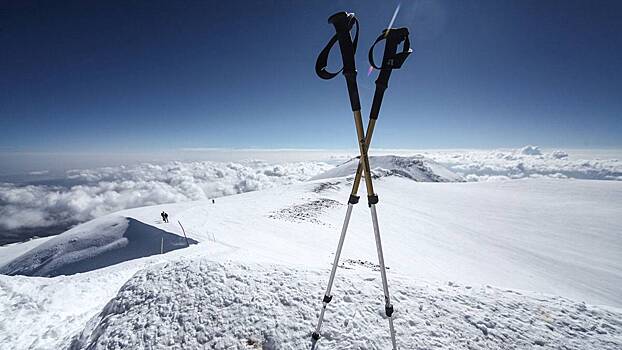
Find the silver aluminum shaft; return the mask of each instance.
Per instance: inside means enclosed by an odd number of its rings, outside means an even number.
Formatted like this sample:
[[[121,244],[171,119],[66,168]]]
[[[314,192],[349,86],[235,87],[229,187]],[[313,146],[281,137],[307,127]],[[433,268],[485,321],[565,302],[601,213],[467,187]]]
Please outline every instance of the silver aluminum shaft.
[[[375,239],[381,274],[385,304],[385,311],[389,320],[390,333],[393,350],[397,350],[394,326],[392,317],[393,307],[390,301],[386,272],[375,203],[372,203],[372,198],[378,198],[374,192],[367,151],[371,142],[371,138],[375,124],[376,119],[370,119],[366,133],[364,133],[360,110],[353,112],[359,142],[360,158],[356,173],[350,198],[356,197],[360,183],[361,177],[365,178],[366,186],[371,213]],[[340,237],[331,272],[322,305],[316,329],[313,335],[314,339],[319,339],[321,328],[328,303],[332,300],[331,292],[346,234],[350,219],[354,202],[349,202]]]

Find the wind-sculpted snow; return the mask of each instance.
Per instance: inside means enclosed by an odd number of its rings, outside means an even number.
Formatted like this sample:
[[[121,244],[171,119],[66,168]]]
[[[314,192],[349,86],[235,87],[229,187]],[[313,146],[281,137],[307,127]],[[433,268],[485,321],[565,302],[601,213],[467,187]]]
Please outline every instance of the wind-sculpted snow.
[[[160,165],[148,164],[68,171],[62,185],[18,185],[0,182],[0,244],[28,238],[15,235],[46,235],[46,228],[65,227],[123,209],[166,203],[200,200],[268,188],[279,185],[290,184],[303,181],[332,167],[326,163],[316,162],[307,162],[272,164],[260,161],[249,161],[237,163],[196,162],[172,162]],[[55,228],[53,233],[59,233]]]
[[[190,260],[144,270],[134,276],[73,341],[71,349],[241,349],[387,349],[390,344],[378,274],[363,268],[341,272],[333,290],[334,297],[328,308],[322,336],[314,348],[309,337],[316,322],[327,271],[308,271],[276,265],[254,265]],[[399,279],[389,272],[394,303],[398,348],[403,349],[539,349],[613,350],[622,348],[622,315],[616,311],[591,306],[562,298],[536,294],[524,295],[518,292],[489,287],[477,288],[450,283],[443,285],[420,285],[408,279]]]
[[[80,225],[41,244],[3,266],[0,266],[0,274],[11,275],[42,276],[48,277],[90,271],[122,262],[187,247],[188,244],[197,244],[196,240],[190,239],[186,241],[183,237],[164,231],[131,218],[126,218],[119,216],[111,216]]]
[[[369,159],[373,175],[377,177],[395,175],[405,177],[416,181],[425,182],[456,182],[463,181],[460,176],[455,174],[433,161],[422,156],[403,157],[390,155],[388,156],[371,156]],[[353,158],[343,164],[318,175],[312,178],[312,180],[350,176],[353,176],[358,166],[359,158]]]

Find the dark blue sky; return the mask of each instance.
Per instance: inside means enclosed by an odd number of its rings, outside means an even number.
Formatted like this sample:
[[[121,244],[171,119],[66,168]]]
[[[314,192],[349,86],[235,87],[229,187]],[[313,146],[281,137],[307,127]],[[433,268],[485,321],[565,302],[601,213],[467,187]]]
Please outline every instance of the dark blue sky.
[[[267,2],[96,1],[0,1],[0,151],[152,151],[190,147],[227,147],[356,148],[355,134],[343,78],[325,82],[314,75],[315,57],[334,31],[325,19],[341,9],[355,12],[361,23],[360,49],[357,56],[364,116],[368,113],[376,76],[367,77],[367,50],[380,31],[387,25],[398,2],[386,1]],[[383,105],[374,142],[376,147],[422,148],[513,147],[528,144],[565,147],[622,147],[622,1],[520,1],[404,1],[394,26],[409,26],[415,52],[400,71],[394,73]]]

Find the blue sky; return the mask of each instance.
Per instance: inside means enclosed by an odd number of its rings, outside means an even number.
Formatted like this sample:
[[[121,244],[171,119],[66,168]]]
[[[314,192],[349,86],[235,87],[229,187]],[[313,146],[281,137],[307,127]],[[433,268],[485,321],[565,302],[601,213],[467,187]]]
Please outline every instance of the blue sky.
[[[315,58],[334,31],[325,19],[341,9],[356,12],[362,28],[358,55],[359,83],[364,115],[369,111],[376,76],[367,77],[367,50],[377,35],[388,23],[398,2],[386,1],[243,2],[97,1],[81,2],[25,1],[0,4],[0,151],[69,152],[145,152],[193,147],[328,148],[352,148],[357,144],[343,78],[324,82],[314,75]],[[534,143],[545,147],[622,147],[622,22],[620,1],[404,1],[394,25],[410,27],[415,52],[400,71],[395,71],[386,94],[374,140],[375,148],[466,148],[513,147]]]

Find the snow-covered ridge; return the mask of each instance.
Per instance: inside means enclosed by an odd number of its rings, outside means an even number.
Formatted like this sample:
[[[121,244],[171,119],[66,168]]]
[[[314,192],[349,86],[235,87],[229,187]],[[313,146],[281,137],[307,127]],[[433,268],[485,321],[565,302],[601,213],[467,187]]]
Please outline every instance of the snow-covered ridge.
[[[118,293],[73,341],[71,349],[108,349],[117,348],[146,349],[172,347],[176,348],[245,349],[312,349],[310,334],[314,327],[326,276],[324,272],[303,270],[276,265],[217,263],[206,259],[175,262],[141,271],[128,281]],[[391,285],[396,309],[394,318],[399,349],[563,349],[613,350],[622,347],[622,314],[558,297],[542,296],[534,297],[518,292],[488,287],[475,288],[451,282],[445,285],[429,285],[417,284],[409,279],[393,277]],[[382,293],[378,274],[360,269],[349,271],[340,269],[334,290],[335,297],[329,309],[321,338],[316,347],[323,349],[375,349],[388,348],[390,344],[383,308]]]
[[[188,244],[196,244],[197,240],[182,237],[162,230],[134,219],[115,215],[110,215],[78,226],[52,238],[16,258],[0,268],[0,274],[11,275],[42,276],[50,277],[89,271],[131,260],[187,247]]]
[[[370,156],[369,158],[372,174],[376,177],[389,176],[396,175],[420,182],[459,182],[464,180],[459,176],[432,160],[419,155],[404,157],[389,155],[384,156]],[[311,178],[311,180],[315,180],[351,176],[356,172],[359,162],[359,158],[354,158],[332,169]]]

